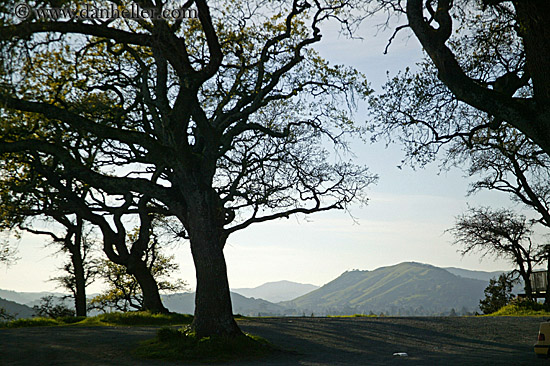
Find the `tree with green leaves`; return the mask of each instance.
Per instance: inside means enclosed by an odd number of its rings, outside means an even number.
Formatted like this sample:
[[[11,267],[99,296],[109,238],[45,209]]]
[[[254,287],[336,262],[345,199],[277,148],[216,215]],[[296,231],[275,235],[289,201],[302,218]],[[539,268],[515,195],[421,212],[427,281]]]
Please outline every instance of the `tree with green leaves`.
[[[66,274],[57,278],[62,286],[71,291],[74,299],[77,316],[86,316],[86,288],[93,280],[95,271],[93,261],[89,258],[90,244],[86,237],[83,219],[72,211],[66,201],[59,197],[54,189],[28,164],[17,156],[4,156],[0,163],[0,229],[12,237],[20,237],[21,232],[47,236],[61,251],[69,254],[70,260],[63,268]],[[74,194],[84,196],[88,195],[88,190],[68,181]]]
[[[509,274],[503,273],[497,278],[491,278],[489,284],[485,290],[484,289],[485,298],[480,301],[480,309],[485,314],[490,314],[495,312],[509,304],[511,300],[516,296],[512,294],[513,282]]]
[[[346,209],[352,201],[365,202],[365,188],[376,180],[364,167],[354,165],[341,154],[329,154],[330,143],[341,153],[347,136],[358,131],[351,119],[355,98],[361,98],[371,92],[363,76],[351,68],[330,65],[310,48],[321,39],[320,24],[331,19],[347,23],[353,1],[219,2],[209,4],[203,0],[185,2],[197,10],[196,19],[36,19],[16,20],[10,10],[0,15],[0,58],[3,64],[0,74],[0,153],[24,155],[60,166],[49,173],[46,179],[58,188],[68,179],[74,179],[91,188],[94,196],[113,207],[112,216],[140,215],[136,207],[151,206],[165,215],[177,218],[182,227],[179,235],[190,241],[197,279],[195,315],[191,327],[199,337],[217,335],[238,336],[242,334],[233,317],[223,250],[230,234],[262,222],[335,209]],[[175,5],[171,1],[103,1],[102,5],[150,7],[160,11]],[[101,147],[93,169],[85,164],[88,158],[80,144],[92,144]],[[93,201],[78,202],[77,208],[93,222]],[[105,242],[110,243],[122,232],[103,231]]]
[[[143,292],[138,282],[134,276],[128,273],[127,268],[108,260],[103,260],[100,266],[99,276],[107,286],[106,290],[92,299],[90,303],[92,308],[101,310],[105,312],[115,310],[125,312],[133,310],[142,310],[146,309],[144,305]],[[174,262],[174,256],[166,256],[157,252],[155,247],[151,246],[148,251],[146,261],[152,275],[155,279],[161,292],[170,293],[180,291],[185,289],[185,283],[178,279],[174,280],[170,278],[173,273],[179,269],[179,265]]]

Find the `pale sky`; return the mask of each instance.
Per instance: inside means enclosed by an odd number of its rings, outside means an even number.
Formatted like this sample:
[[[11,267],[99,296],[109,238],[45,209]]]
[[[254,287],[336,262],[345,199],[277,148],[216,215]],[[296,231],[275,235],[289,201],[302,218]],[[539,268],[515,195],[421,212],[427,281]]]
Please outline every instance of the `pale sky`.
[[[443,232],[453,225],[455,217],[463,212],[468,206],[489,205],[495,207],[512,206],[506,194],[500,193],[485,193],[466,198],[468,181],[458,169],[440,174],[436,164],[414,171],[410,167],[397,168],[403,156],[399,145],[386,148],[382,142],[374,145],[356,142],[353,147],[358,163],[365,164],[380,177],[378,184],[370,187],[370,204],[363,208],[353,207],[351,211],[358,221],[358,225],[343,211],[314,214],[308,217],[294,217],[250,227],[231,236],[225,250],[231,288],[254,287],[270,281],[286,280],[322,285],[332,280],[348,269],[370,270],[407,261],[415,261],[443,267],[453,267],[490,271],[510,269],[511,265],[504,261],[488,258],[481,261],[479,256],[471,255],[463,258],[451,244],[453,238]],[[317,48],[328,61],[354,66],[366,74],[376,91],[386,79],[386,71],[393,75],[399,70],[414,64],[421,56],[419,43],[413,38],[406,40],[398,36],[387,55],[382,55],[389,34],[379,34],[373,38],[377,31],[372,25],[361,28],[360,33],[366,40],[348,40],[329,30],[324,33],[322,44]],[[65,259],[63,254],[53,255],[54,249],[44,247],[45,238],[26,235],[19,242],[19,262],[8,268],[0,267],[0,289],[23,291],[56,291],[56,284],[48,281]],[[193,265],[188,244],[183,244],[172,251],[181,267],[179,276],[194,287],[195,282]],[[357,121],[362,124],[368,117],[364,109],[357,112]],[[88,289],[89,293],[101,291],[101,285],[95,284]]]

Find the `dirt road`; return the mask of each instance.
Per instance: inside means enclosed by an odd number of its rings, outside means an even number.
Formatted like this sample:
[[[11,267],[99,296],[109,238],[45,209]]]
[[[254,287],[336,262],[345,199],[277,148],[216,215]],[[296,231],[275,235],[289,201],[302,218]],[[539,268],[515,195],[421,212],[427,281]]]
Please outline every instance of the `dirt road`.
[[[239,320],[242,330],[265,337],[284,351],[264,360],[237,363],[233,362],[224,365],[306,366],[411,365],[550,365],[550,360],[537,359],[532,351],[541,318],[488,317],[478,318],[432,318],[265,318]],[[154,337],[157,327],[55,327],[40,328],[0,329],[0,365],[5,366],[77,366],[131,366],[182,365],[177,363],[133,359],[131,349],[140,341]],[[394,356],[393,353],[406,353],[408,356]]]

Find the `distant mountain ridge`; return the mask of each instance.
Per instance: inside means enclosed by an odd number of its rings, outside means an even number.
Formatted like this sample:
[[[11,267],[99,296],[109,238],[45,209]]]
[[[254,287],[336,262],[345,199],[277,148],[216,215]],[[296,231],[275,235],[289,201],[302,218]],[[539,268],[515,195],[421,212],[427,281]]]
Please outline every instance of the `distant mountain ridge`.
[[[240,288],[232,289],[231,291],[246,297],[266,300],[273,303],[291,300],[306,294],[319,288],[320,287],[310,284],[305,284],[282,280],[283,281],[269,282],[253,288]]]
[[[272,282],[250,289],[232,289],[231,295],[234,313],[249,316],[340,315],[363,313],[409,316],[463,314],[479,311],[479,300],[485,297],[483,291],[488,284],[488,279],[497,276],[504,271],[487,272],[466,270],[458,268],[441,268],[431,265],[413,262],[406,262],[395,265],[383,267],[370,271],[353,270],[344,273],[337,278],[321,287],[287,281]],[[170,311],[193,314],[194,310],[194,293],[181,293],[161,296],[165,305]],[[36,293],[21,293],[13,291],[0,290],[0,298],[31,306],[35,304],[39,298],[51,294],[46,292]],[[279,299],[287,300],[275,303]]]
[[[42,297],[52,295],[56,297],[62,297],[66,295],[61,293],[45,292],[19,292],[10,290],[6,290],[0,289],[0,298],[26,305],[31,306],[36,305]]]
[[[0,308],[4,309],[8,315],[10,315],[16,318],[30,318],[35,315],[35,311],[31,307],[13,301],[7,300],[0,298]]]
[[[484,281],[489,282],[490,279],[494,278],[498,278],[502,273],[505,273],[509,271],[495,271],[491,272],[481,271],[470,270],[453,267],[444,267],[444,269],[453,274],[461,277],[466,278],[476,279]]]
[[[262,299],[256,299],[248,298],[236,293],[231,292],[231,296],[233,311],[234,314],[239,314],[247,316],[270,316],[285,315],[285,308],[281,306]],[[189,293],[181,293],[161,296],[163,303],[170,311],[187,314],[193,314],[195,306],[195,292]]]

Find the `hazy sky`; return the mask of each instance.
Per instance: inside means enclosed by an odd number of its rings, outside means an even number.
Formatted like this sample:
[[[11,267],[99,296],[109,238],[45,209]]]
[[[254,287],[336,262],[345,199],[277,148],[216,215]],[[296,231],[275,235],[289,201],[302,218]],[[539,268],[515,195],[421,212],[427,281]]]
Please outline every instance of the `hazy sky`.
[[[360,223],[356,223],[344,212],[339,211],[315,214],[308,217],[296,217],[250,227],[231,236],[225,250],[231,287],[253,287],[269,281],[286,280],[323,285],[347,270],[356,269],[369,270],[406,261],[415,261],[441,266],[451,266],[489,271],[512,268],[508,263],[487,258],[480,262],[479,256],[469,256],[462,258],[451,244],[452,238],[443,232],[453,225],[454,217],[471,205],[511,206],[508,197],[502,193],[487,193],[466,198],[468,181],[459,170],[438,174],[437,164],[415,172],[407,167],[397,168],[403,156],[399,146],[385,147],[383,143],[372,145],[356,142],[353,146],[358,162],[365,164],[380,177],[378,184],[370,189],[370,204],[364,208],[354,207],[352,213]],[[348,40],[329,30],[325,32],[319,52],[331,62],[351,65],[365,73],[377,91],[386,78],[387,69],[392,74],[421,59],[420,46],[414,38],[397,37],[387,56],[382,54],[389,35],[382,32],[375,37],[376,29],[371,25],[362,27],[360,34],[365,40]],[[47,279],[56,275],[55,271],[65,259],[63,254],[55,256],[53,248],[44,248],[45,238],[26,235],[19,243],[19,262],[10,268],[0,267],[0,288],[21,291],[53,291],[57,285]],[[173,249],[181,268],[179,276],[194,287],[194,271],[188,243]],[[357,112],[357,121],[362,123],[368,118],[364,109]],[[92,284],[90,291],[97,292],[101,286]]]

